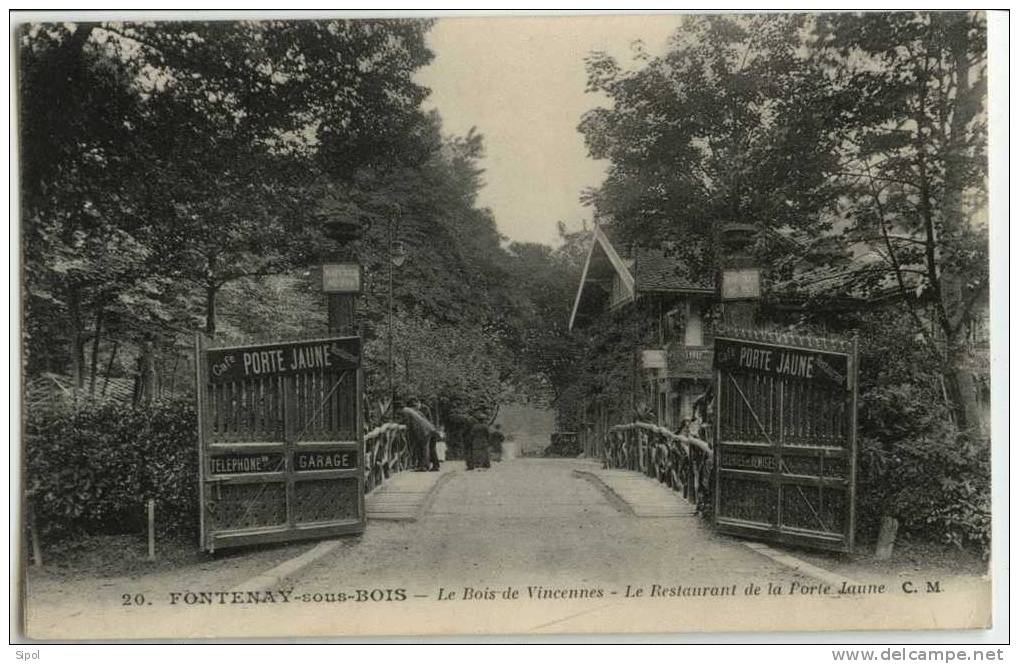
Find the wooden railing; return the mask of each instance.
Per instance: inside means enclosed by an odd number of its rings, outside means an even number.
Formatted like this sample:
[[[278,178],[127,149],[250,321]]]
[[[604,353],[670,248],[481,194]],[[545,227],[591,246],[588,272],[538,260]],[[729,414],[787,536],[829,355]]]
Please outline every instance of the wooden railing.
[[[695,437],[676,434],[663,427],[648,423],[637,422],[610,427],[604,450],[604,463],[606,467],[635,470],[656,479],[681,492],[685,499],[699,506],[709,504],[713,455],[711,447],[707,442]]]
[[[364,469],[365,475],[365,492],[369,493],[382,484],[393,474],[412,466],[411,452],[406,426],[389,421],[368,432],[364,437],[365,457]]]

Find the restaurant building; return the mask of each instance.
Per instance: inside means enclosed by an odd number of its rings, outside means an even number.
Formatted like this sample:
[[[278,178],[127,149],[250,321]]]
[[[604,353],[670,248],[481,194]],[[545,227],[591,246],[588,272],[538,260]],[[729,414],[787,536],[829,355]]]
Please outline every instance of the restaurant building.
[[[622,312],[634,325],[634,364],[631,376],[633,397],[630,414],[616,413],[611,416],[598,406],[584,418],[592,434],[611,424],[630,419],[642,412],[660,425],[674,429],[693,414],[694,402],[708,390],[712,376],[712,313],[716,295],[714,274],[696,275],[676,256],[675,247],[667,242],[658,247],[626,246],[615,240],[612,225],[595,225],[570,318],[570,330],[585,328],[606,311]]]

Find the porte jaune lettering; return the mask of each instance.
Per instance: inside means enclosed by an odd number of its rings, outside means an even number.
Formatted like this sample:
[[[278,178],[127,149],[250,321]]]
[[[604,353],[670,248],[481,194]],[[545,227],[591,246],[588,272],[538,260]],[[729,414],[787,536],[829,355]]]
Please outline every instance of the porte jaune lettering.
[[[849,373],[848,356],[844,353],[787,347],[721,338],[715,338],[715,366],[805,381],[846,389],[851,387],[847,379]]]
[[[331,359],[328,344],[322,344],[308,347],[295,346],[289,349],[275,349],[255,351],[243,351],[242,356],[242,365],[245,376],[253,376],[296,371],[311,369],[332,367]]]
[[[208,379],[213,383],[226,383],[244,380],[272,378],[300,373],[334,373],[338,371],[355,370],[359,365],[359,340],[355,337],[340,338],[207,350]]]
[[[814,356],[791,352],[770,350],[745,346],[740,349],[738,363],[740,367],[796,377],[805,378],[814,378]]]

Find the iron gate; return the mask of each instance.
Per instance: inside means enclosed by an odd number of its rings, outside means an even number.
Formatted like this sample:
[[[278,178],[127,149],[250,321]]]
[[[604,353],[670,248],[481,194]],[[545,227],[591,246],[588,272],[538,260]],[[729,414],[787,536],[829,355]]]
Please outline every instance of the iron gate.
[[[213,552],[216,548],[361,532],[365,525],[361,396],[360,338],[340,337],[252,346],[207,348],[202,336],[197,337],[198,376],[200,529],[201,547]]]
[[[853,546],[855,516],[857,343],[773,333],[741,330],[715,336],[716,399],[715,523],[720,531],[747,537],[849,552]]]

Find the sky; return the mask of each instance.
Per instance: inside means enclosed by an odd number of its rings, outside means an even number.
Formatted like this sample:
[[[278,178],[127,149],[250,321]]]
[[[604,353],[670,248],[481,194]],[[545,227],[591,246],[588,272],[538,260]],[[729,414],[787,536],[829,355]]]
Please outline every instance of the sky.
[[[439,110],[446,134],[464,134],[473,126],[485,137],[486,155],[483,162],[485,185],[479,195],[479,205],[492,209],[500,232],[512,240],[558,244],[557,221],[561,220],[574,230],[591,219],[591,210],[580,203],[579,196],[585,188],[600,185],[608,162],[591,160],[577,127],[584,111],[608,103],[604,96],[586,93],[585,55],[598,49],[615,56],[623,66],[632,63],[631,43],[640,39],[651,56],[663,53],[669,36],[679,25],[680,17],[674,15],[628,16],[441,18],[429,32],[428,42],[436,58],[416,79],[433,91],[424,106]]]

